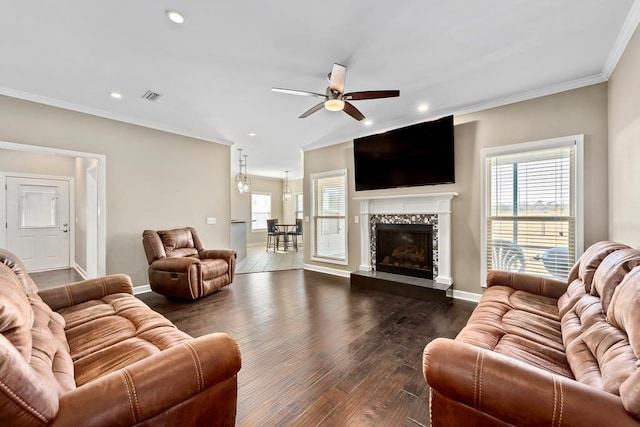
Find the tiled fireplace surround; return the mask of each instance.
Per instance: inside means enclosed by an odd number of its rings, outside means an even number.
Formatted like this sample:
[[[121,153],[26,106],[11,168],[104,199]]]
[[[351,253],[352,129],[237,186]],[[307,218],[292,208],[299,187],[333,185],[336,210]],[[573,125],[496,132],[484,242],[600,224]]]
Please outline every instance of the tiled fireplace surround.
[[[359,269],[363,271],[371,271],[375,265],[375,223],[400,224],[433,224],[433,241],[434,280],[438,283],[450,285],[454,282],[451,276],[451,200],[457,193],[450,193],[431,193],[391,196],[357,197],[353,199],[360,201],[361,246],[361,264]]]

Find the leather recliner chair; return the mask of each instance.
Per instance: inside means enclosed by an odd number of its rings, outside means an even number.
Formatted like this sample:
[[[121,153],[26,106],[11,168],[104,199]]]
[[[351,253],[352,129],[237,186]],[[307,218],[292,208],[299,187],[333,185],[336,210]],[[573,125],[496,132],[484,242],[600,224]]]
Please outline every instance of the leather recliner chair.
[[[209,250],[205,249],[195,229],[190,227],[176,229],[156,231],[147,229],[143,233],[143,244],[149,265],[148,270],[150,286],[153,291],[171,298],[193,300],[203,297],[228,285],[233,282],[236,258],[236,251],[228,249],[219,249]]]

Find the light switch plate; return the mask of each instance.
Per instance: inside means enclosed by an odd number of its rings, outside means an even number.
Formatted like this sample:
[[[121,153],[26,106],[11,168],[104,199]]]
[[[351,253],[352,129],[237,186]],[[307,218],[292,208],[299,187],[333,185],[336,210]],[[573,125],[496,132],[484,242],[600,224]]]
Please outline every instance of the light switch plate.
[[[358,224],[359,222],[359,216],[355,215],[357,216],[354,216],[354,223]]]
[[[309,216],[305,216],[304,218],[304,222],[307,223],[309,223]]]
[[[206,219],[206,223],[209,224],[216,224],[216,217],[207,217]]]

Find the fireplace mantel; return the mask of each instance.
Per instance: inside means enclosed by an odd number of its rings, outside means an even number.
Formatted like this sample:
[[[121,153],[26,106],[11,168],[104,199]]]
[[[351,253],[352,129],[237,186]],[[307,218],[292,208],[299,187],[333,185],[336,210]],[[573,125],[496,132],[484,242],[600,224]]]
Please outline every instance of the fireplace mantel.
[[[360,201],[361,247],[361,264],[359,269],[365,271],[372,271],[372,263],[370,249],[371,239],[369,227],[370,216],[376,214],[438,214],[438,239],[439,245],[438,268],[438,275],[435,279],[436,282],[448,285],[454,283],[451,274],[451,199],[459,194],[451,191],[446,193],[432,193],[360,197],[354,197],[353,200]]]

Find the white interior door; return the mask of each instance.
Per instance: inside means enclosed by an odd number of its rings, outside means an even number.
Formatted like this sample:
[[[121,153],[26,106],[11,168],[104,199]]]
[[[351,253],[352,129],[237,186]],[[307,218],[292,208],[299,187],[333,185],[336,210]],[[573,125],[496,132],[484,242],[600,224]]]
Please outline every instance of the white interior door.
[[[38,271],[70,267],[70,212],[69,181],[52,179],[30,178],[7,176],[6,180],[7,196],[7,243],[8,249],[15,253],[24,263],[28,271]]]

